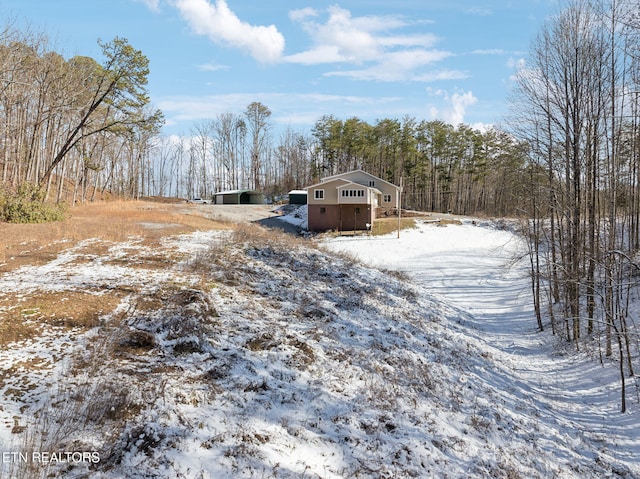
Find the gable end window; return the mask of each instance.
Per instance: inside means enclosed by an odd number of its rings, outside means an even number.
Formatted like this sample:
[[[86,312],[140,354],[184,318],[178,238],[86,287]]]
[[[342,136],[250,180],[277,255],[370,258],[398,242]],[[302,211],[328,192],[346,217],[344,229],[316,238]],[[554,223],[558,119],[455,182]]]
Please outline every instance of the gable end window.
[[[314,190],[314,199],[319,200],[323,200],[324,198],[324,189]]]

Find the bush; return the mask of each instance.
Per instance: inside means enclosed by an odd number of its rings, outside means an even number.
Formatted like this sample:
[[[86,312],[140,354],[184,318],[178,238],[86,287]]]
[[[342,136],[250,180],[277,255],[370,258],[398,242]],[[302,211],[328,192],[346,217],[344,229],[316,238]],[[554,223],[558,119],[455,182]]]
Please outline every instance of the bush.
[[[27,183],[23,183],[14,191],[0,185],[0,221],[15,223],[39,223],[57,221],[63,220],[67,209],[62,205],[46,203],[44,200],[45,196],[44,190],[35,184]]]

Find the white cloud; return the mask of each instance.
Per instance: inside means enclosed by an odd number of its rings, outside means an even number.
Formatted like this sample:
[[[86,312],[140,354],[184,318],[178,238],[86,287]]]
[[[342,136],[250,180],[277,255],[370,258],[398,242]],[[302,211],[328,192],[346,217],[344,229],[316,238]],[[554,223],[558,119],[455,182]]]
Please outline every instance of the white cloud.
[[[526,67],[526,60],[523,58],[509,58],[507,61],[507,67],[509,68],[517,71],[522,69]]]
[[[175,5],[181,15],[188,23],[195,33],[208,36],[213,42],[225,44],[246,51],[257,60],[261,62],[274,62],[280,59],[285,47],[285,40],[283,36],[274,25],[266,26],[255,26],[240,20],[234,12],[230,10],[225,0],[216,0],[214,5],[208,0],[176,0]]]
[[[316,42],[322,45],[329,45],[337,48],[341,58],[345,61],[356,63],[372,59],[382,53],[380,44],[370,32],[377,27],[367,28],[366,24],[362,21],[353,20],[349,11],[333,5],[329,10],[330,16],[328,22],[323,25],[316,24],[312,25],[307,24],[307,29],[311,31]]]
[[[311,65],[333,63],[342,63],[344,60],[337,46],[329,45],[320,45],[312,49],[299,53],[287,56],[285,60],[292,63],[307,65]]]
[[[444,105],[440,108],[433,106],[430,109],[430,114],[433,119],[439,119],[447,123],[454,125],[458,125],[465,122],[465,116],[468,107],[478,102],[478,100],[471,91],[463,92],[462,93],[456,92],[451,95],[447,92],[442,90],[434,90],[436,91],[427,90],[435,95],[441,97]]]
[[[133,0],[139,3],[143,3],[145,5],[151,10],[155,12],[159,12],[160,10],[160,0]]]
[[[526,60],[523,58],[509,58],[507,61],[507,68],[508,68],[514,71],[510,76],[508,80],[513,82],[517,80],[518,76],[523,75],[527,75],[528,70]]]
[[[478,49],[471,52],[472,54],[477,55],[504,55],[506,50],[494,48],[496,49]]]
[[[303,21],[308,18],[317,16],[318,12],[314,9],[310,7],[308,7],[301,9],[293,10],[289,12],[289,16],[292,21],[299,22]]]
[[[198,65],[198,69],[201,71],[207,71],[211,72],[216,71],[220,71],[229,70],[230,67],[227,65],[222,65],[214,63],[206,63],[208,64],[204,64]]]
[[[438,39],[434,34],[421,34],[417,35],[402,35],[383,37],[379,38],[380,44],[386,47],[392,47],[396,46],[401,47],[417,47],[429,48],[437,43]]]
[[[413,81],[430,82],[438,80],[446,80],[467,78],[468,74],[455,70],[421,71],[420,68],[430,64],[438,62],[450,56],[449,52],[434,50],[402,50],[388,53],[381,58],[379,62],[368,68],[352,70],[328,72],[325,76],[343,76],[361,80],[382,81]]]
[[[463,72],[444,70],[438,72],[425,71],[425,67],[441,61],[450,56],[450,52],[433,49],[438,40],[437,36],[427,33],[414,34],[391,33],[389,32],[414,25],[418,22],[410,22],[399,16],[371,16],[353,17],[350,11],[338,6],[331,6],[326,11],[326,17],[323,22],[319,18],[321,13],[313,9],[296,10],[290,13],[290,18],[299,24],[309,34],[312,44],[307,50],[284,57],[286,62],[308,65],[333,64],[351,64],[359,68],[327,72],[324,76],[339,76],[368,81],[432,81],[438,79],[460,78],[467,77]]]
[[[301,23],[303,29],[310,35],[313,45],[308,51],[288,56],[287,60],[294,63],[314,64],[346,62],[358,64],[376,59],[385,52],[384,47],[390,43],[398,45],[402,42],[407,42],[407,38],[399,37],[386,37],[375,34],[381,30],[401,27],[404,23],[393,17],[378,17],[370,16],[353,18],[348,10],[332,5],[328,10],[328,18],[324,24],[316,21],[317,13],[304,15],[298,12],[290,18],[295,21]],[[414,44],[418,40],[414,39],[408,43]]]
[[[231,112],[240,113],[253,101],[258,101],[269,106],[273,114],[273,120],[279,125],[300,125],[308,127],[329,111],[338,116],[346,118],[354,115],[354,111],[364,118],[371,119],[384,117],[397,110],[398,115],[407,113],[401,103],[403,98],[387,96],[367,96],[309,93],[295,93],[256,92],[252,93],[227,94],[204,96],[176,96],[157,99],[156,104],[166,115],[166,125],[171,127],[184,123],[194,122],[213,118],[219,114]]]

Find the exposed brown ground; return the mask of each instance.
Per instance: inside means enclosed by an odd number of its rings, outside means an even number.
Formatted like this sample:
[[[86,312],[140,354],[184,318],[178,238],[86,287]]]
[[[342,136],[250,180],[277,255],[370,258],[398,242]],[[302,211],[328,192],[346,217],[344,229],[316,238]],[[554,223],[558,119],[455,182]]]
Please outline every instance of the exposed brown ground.
[[[41,224],[16,224],[0,223],[0,274],[28,265],[40,265],[52,260],[62,251],[72,247],[83,240],[96,238],[101,241],[91,242],[91,254],[100,254],[103,247],[106,251],[110,244],[126,241],[133,237],[142,239],[142,244],[152,247],[159,246],[162,237],[202,230],[231,228],[231,223],[206,218],[195,205],[178,204],[156,201],[114,201],[94,203],[71,208],[67,219],[61,222]],[[89,328],[96,325],[100,316],[113,310],[127,291],[112,290],[102,294],[91,294],[87,291],[56,293],[36,292],[26,295],[0,294],[0,347],[18,341],[28,340],[47,328]],[[151,258],[150,264],[140,267],[160,267],[158,258]]]
[[[61,222],[41,224],[16,224],[0,223],[0,273],[9,271],[26,264],[42,264],[54,258],[59,252],[72,246],[85,239],[94,238],[115,242],[125,241],[133,236],[142,237],[146,244],[153,245],[162,237],[205,229],[229,229],[229,224],[221,220],[209,219],[200,213],[196,205],[179,205],[157,201],[118,201],[91,203],[71,208],[67,219]]]

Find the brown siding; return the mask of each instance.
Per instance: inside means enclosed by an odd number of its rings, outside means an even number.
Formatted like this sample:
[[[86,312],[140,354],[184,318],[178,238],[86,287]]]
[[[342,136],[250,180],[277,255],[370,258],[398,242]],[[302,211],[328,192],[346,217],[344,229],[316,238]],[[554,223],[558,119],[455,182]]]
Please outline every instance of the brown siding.
[[[338,205],[330,205],[308,204],[308,230],[317,232],[326,231],[339,228],[340,220],[340,210]],[[325,208],[325,212],[321,212],[321,208]]]
[[[354,230],[363,230],[367,229],[367,223],[372,225],[376,213],[370,205],[327,205],[325,206],[308,204],[308,230],[318,232],[332,230],[343,231]],[[360,208],[360,212],[356,214],[356,208]],[[321,208],[325,209],[324,213],[321,212]]]
[[[373,223],[375,212],[370,205],[364,204],[359,205],[340,205],[341,211],[341,227],[339,228],[341,231],[352,230],[367,230],[367,224],[371,225]],[[356,213],[356,208],[359,208],[359,213]]]

